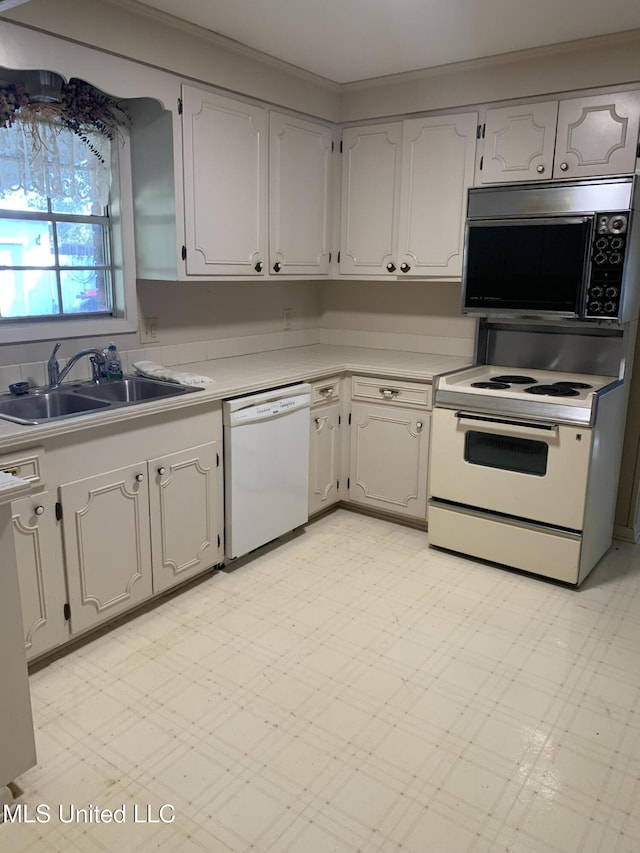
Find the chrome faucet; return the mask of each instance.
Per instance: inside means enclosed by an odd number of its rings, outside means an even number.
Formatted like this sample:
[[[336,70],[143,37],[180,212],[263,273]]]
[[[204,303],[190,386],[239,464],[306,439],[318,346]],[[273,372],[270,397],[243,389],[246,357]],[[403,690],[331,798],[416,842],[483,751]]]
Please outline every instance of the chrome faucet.
[[[61,345],[59,341],[54,347],[51,355],[47,363],[48,383],[50,387],[58,387],[65,379],[79,359],[85,356],[90,356],[92,375],[92,381],[96,382],[104,375],[105,363],[105,357],[103,352],[96,348],[86,348],[79,351],[69,358],[64,368],[60,370],[56,355]]]

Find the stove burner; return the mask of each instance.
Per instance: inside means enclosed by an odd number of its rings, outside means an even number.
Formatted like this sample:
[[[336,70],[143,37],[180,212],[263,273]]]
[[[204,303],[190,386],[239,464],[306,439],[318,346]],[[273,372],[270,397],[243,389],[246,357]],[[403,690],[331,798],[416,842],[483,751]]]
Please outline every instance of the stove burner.
[[[518,375],[501,375],[499,376],[491,377],[491,381],[496,382],[503,382],[513,384],[530,384],[536,381],[534,378],[528,376]]]
[[[564,397],[579,396],[579,392],[571,387],[563,386],[559,384],[547,385],[542,384],[523,389],[528,393],[537,395],[541,395],[557,397]]]
[[[479,381],[471,383],[471,387],[478,388],[496,390],[502,390],[507,389],[511,386],[504,382],[490,381]]]
[[[559,381],[553,383],[554,386],[559,387],[573,389],[589,389],[593,387],[593,386],[587,383],[572,381]]]

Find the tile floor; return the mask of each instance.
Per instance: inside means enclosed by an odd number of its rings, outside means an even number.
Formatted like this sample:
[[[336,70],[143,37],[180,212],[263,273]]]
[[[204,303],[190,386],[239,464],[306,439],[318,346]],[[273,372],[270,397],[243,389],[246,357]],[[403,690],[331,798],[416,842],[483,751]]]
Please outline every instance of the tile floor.
[[[31,675],[39,764],[18,780],[24,791],[20,803],[50,805],[49,823],[0,825],[0,851],[167,851],[221,853],[503,853],[638,853],[640,849],[640,548],[618,542],[580,591],[426,549],[425,533],[341,510],[310,525],[304,533],[228,573],[220,573]],[[74,809],[123,809],[124,823],[70,822]]]

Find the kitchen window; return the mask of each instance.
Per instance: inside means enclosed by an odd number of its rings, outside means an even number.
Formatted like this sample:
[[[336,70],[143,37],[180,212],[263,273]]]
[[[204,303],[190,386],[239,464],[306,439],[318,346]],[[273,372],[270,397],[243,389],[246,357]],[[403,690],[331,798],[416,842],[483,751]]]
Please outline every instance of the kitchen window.
[[[97,132],[81,136],[44,120],[34,128],[17,121],[10,127],[0,128],[0,333],[6,342],[134,331],[136,326],[132,209],[129,155],[126,130],[113,142]]]

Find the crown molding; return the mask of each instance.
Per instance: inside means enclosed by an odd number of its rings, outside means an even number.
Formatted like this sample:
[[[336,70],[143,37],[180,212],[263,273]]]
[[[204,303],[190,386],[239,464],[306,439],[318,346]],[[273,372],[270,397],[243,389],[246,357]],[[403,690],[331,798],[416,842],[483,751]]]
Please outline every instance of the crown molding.
[[[427,68],[359,80],[340,84],[340,91],[344,93],[437,78],[446,75],[478,71],[506,65],[557,56],[565,56],[570,52],[595,51],[605,47],[609,48],[635,42],[640,46],[640,29],[625,31],[531,48],[435,66]]]
[[[296,77],[323,87],[332,92],[339,93],[342,88],[341,84],[251,47],[198,25],[183,20],[169,13],[151,7],[140,0],[107,0],[108,3],[147,18],[201,40],[229,52],[252,59]]]

